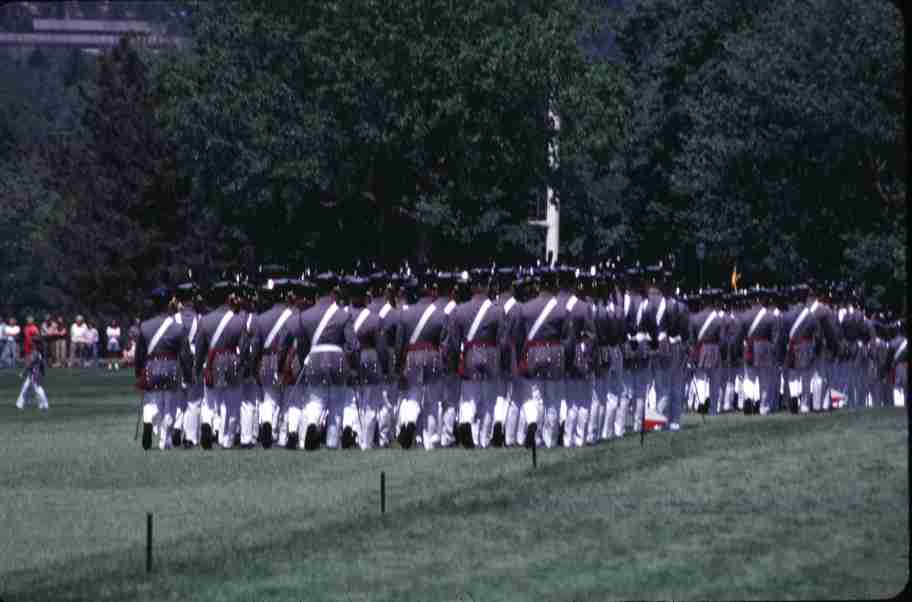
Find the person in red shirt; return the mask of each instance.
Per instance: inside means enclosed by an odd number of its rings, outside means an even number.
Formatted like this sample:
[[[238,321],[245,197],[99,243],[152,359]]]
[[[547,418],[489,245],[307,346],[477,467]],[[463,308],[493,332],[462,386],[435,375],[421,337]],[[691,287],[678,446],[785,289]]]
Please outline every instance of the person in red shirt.
[[[40,334],[39,329],[35,323],[33,317],[29,316],[23,332],[24,344],[24,357],[29,357],[32,351],[33,346],[32,343],[32,338]]]

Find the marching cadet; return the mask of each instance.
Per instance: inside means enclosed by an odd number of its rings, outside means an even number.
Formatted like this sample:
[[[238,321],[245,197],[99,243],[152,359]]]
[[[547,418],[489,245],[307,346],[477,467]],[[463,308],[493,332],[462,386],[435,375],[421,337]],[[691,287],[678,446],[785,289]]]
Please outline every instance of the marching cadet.
[[[892,324],[892,332],[893,336],[888,343],[888,357],[890,365],[889,376],[889,382],[892,387],[892,405],[896,407],[906,407],[906,401],[908,388],[907,347],[907,338],[905,334],[905,320],[898,320]]]
[[[355,359],[352,368],[352,384],[355,394],[360,424],[358,443],[363,450],[381,446],[380,430],[386,429],[385,438],[389,435],[386,423],[381,427],[381,421],[387,421],[389,414],[388,405],[383,396],[383,389],[388,380],[389,365],[384,317],[389,310],[381,315],[382,308],[387,306],[367,305],[370,282],[369,278],[350,277],[346,282],[351,309],[348,325],[352,332],[345,337],[357,341]],[[351,446],[353,442],[350,428],[343,428],[343,447]]]
[[[253,320],[261,309],[257,294],[257,289],[248,280],[240,285],[240,292],[242,307],[245,315],[243,343],[246,347],[239,351],[243,361],[242,369],[241,398],[239,421],[239,432],[234,435],[234,444],[246,449],[252,448],[256,443],[259,404],[262,399],[262,391],[257,381],[258,377],[256,367],[252,360]]]
[[[566,307],[571,325],[574,344],[573,354],[567,364],[567,378],[565,382],[565,393],[567,404],[563,442],[564,447],[582,447],[587,443],[589,428],[590,410],[592,409],[594,369],[593,369],[596,338],[593,313],[592,292],[595,276],[594,265],[588,272],[564,270],[559,278],[568,280],[576,291],[568,292]]]
[[[669,283],[666,283],[661,264],[646,269],[649,276],[649,283],[644,300],[644,307],[640,329],[646,333],[647,337],[650,379],[655,392],[657,413],[667,417],[670,413],[669,408],[671,401],[672,372],[674,359],[670,338],[675,335],[674,325],[676,318],[672,300],[667,294]]]
[[[681,417],[686,400],[685,396],[687,352],[687,348],[689,333],[689,312],[687,306],[677,295],[677,291],[673,289],[673,273],[666,269],[663,275],[663,293],[669,304],[668,315],[669,313],[667,331],[671,357],[668,419],[669,431],[679,431]]]
[[[501,345],[504,322],[503,309],[489,298],[489,291],[492,278],[491,269],[474,269],[467,273],[472,296],[469,300],[458,305],[449,316],[449,336],[450,352],[458,357],[457,377],[461,379],[459,413],[459,422],[456,428],[456,442],[466,448],[480,447],[485,448],[490,445],[494,424],[494,408],[502,373],[500,365],[502,353]]]
[[[736,352],[736,336],[738,324],[734,312],[734,295],[730,293],[722,293],[720,298],[721,304],[718,308],[721,327],[720,343],[721,361],[720,373],[723,385],[721,413],[732,412],[735,408],[736,383],[735,383],[740,354]]]
[[[623,436],[627,411],[626,406],[630,394],[624,392],[626,381],[624,375],[624,348],[626,344],[626,321],[624,315],[624,303],[630,304],[629,293],[621,294],[620,289],[617,285],[619,273],[615,267],[606,267],[601,273],[600,289],[603,302],[598,311],[595,318],[597,351],[596,356],[596,387],[597,395],[604,407],[604,418],[600,420],[599,440],[607,440]]]
[[[628,380],[631,400],[634,402],[633,427],[634,432],[639,432],[642,427],[647,394],[651,385],[652,375],[650,367],[650,339],[644,319],[649,303],[643,270],[637,266],[627,270],[631,303],[626,322],[627,340],[625,351],[625,374]]]
[[[891,356],[889,342],[894,336],[891,317],[887,312],[879,312],[873,321],[874,335],[869,345],[870,385],[871,404],[875,407],[886,407],[892,404],[892,384],[888,382],[890,374]]]
[[[171,446],[171,430],[173,426],[174,412],[182,398],[181,383],[190,381],[191,357],[188,340],[182,325],[178,324],[168,310],[172,297],[166,288],[156,288],[149,297],[153,312],[152,317],[141,323],[136,344],[135,367],[136,387],[143,392],[142,416],[143,422],[142,447],[147,451],[152,445],[153,435],[157,434],[159,439],[158,445],[161,450]]]
[[[514,446],[516,433],[515,427],[518,410],[512,395],[512,377],[515,358],[511,351],[512,326],[515,322],[510,316],[517,303],[514,284],[515,270],[509,267],[496,268],[494,275],[496,290],[495,302],[503,314],[503,324],[499,334],[500,338],[499,343],[501,354],[499,363],[501,372],[497,379],[497,394],[493,414],[494,424],[491,443],[493,447]],[[507,426],[511,426],[508,432]]]
[[[397,397],[395,371],[396,364],[394,351],[395,343],[395,308],[392,304],[395,298],[390,275],[382,271],[376,271],[369,276],[370,300],[368,308],[380,320],[380,331],[379,336],[383,338],[382,344],[383,350],[381,361],[385,362],[381,369],[381,381],[378,386],[380,391],[380,405],[376,412],[376,434],[370,446],[387,448],[392,438],[395,404]],[[375,344],[380,348],[381,342]]]
[[[192,369],[189,381],[184,383],[184,396],[176,412],[173,430],[172,446],[178,446],[182,444],[187,448],[191,448],[199,442],[199,418],[200,406],[203,396],[202,384],[195,381]],[[175,321],[183,327],[187,338],[192,357],[195,350],[194,342],[199,321],[197,310],[194,305],[199,297],[199,288],[194,282],[185,282],[175,286],[175,296],[179,305],[179,310],[174,316]]]
[[[258,439],[263,448],[269,449],[279,435],[284,414],[283,400],[284,388],[281,365],[279,361],[279,347],[288,332],[290,324],[296,314],[296,309],[293,305],[295,298],[290,279],[284,277],[268,278],[261,290],[261,298],[272,307],[254,317],[251,330],[252,346],[252,357],[251,364],[254,369],[257,383],[262,389],[262,402],[259,411]]]
[[[835,374],[834,386],[845,394],[844,403],[847,407],[853,408],[859,406],[860,391],[859,348],[863,334],[863,314],[857,310],[853,301],[851,292],[846,285],[842,284],[837,290],[835,300],[838,305],[836,311],[841,337],[841,343],[834,370]]]
[[[428,451],[440,445],[440,426],[437,419],[442,413],[443,386],[448,367],[452,367],[453,361],[446,353],[450,348],[447,337],[449,318],[435,302],[437,295],[436,273],[427,269],[416,279],[418,300],[402,308],[397,329],[397,372],[402,375],[401,387],[405,391],[398,412],[398,431],[399,443],[406,450],[418,441],[418,432],[421,427],[421,442]]]
[[[462,419],[458,417],[458,410],[460,406],[460,377],[455,372],[455,367],[445,374],[442,379],[441,390],[442,395],[439,414],[437,420],[440,435],[439,446],[444,447],[449,447],[458,442],[455,437],[455,429],[457,422]],[[437,298],[434,302],[438,308],[442,308],[443,314],[449,317],[458,304],[456,297],[458,285],[456,273],[440,271],[437,274]],[[470,423],[471,419],[467,419],[462,422]]]
[[[301,312],[297,318],[297,328],[290,330],[281,347],[280,362],[284,363],[294,343],[301,366],[296,382],[304,385],[299,429],[304,431],[304,449],[311,451],[318,448],[321,440],[320,431],[321,424],[326,424],[326,447],[333,449],[340,447],[344,408],[348,401],[345,397],[346,383],[357,347],[357,341],[352,336],[352,330],[346,327],[351,316],[337,304],[335,291],[338,276],[329,272],[316,276],[317,300],[313,306]],[[291,436],[292,424],[289,420],[289,446],[293,440]]]
[[[241,353],[246,349],[246,316],[241,310],[237,282],[219,281],[212,285],[208,297],[208,304],[216,308],[200,318],[197,334],[195,366],[196,377],[204,382],[206,395],[201,412],[201,427],[200,446],[210,450],[214,441],[227,448],[234,444],[234,435],[238,430],[240,416],[242,363]]]
[[[813,367],[812,380],[817,384],[812,389],[812,407],[815,412],[826,411],[830,409],[831,396],[829,391],[832,359],[838,350],[839,344],[839,334],[837,317],[831,306],[827,287],[812,286],[809,291],[809,302],[818,321],[819,325],[815,342],[815,361]]]
[[[760,415],[768,415],[774,408],[775,399],[778,394],[779,374],[776,366],[774,345],[777,335],[778,319],[773,310],[770,291],[766,289],[758,289],[751,295],[752,307],[739,315],[739,332],[738,339],[743,348],[743,354],[745,366],[745,403],[752,403]]]
[[[690,336],[692,343],[691,358],[694,368],[694,382],[701,413],[715,415],[722,411],[725,384],[722,378],[721,345],[723,341],[723,316],[720,306],[722,292],[717,289],[712,289],[702,292],[700,303],[706,306],[697,312],[692,311],[689,324]]]
[[[563,397],[563,387],[568,359],[572,357],[574,345],[571,322],[565,303],[560,303],[558,297],[558,272],[550,266],[537,270],[540,286],[539,295],[519,307],[515,346],[519,349],[518,376],[524,379],[522,409],[522,418],[526,425],[524,445],[528,447],[542,443],[549,449],[558,445],[560,404]],[[538,427],[540,422],[542,426],[540,433]]]
[[[23,385],[16,402],[16,407],[20,410],[24,409],[29,392],[33,390],[38,400],[38,409],[49,410],[48,399],[44,389],[41,385],[41,381],[45,374],[47,363],[44,337],[35,336],[31,338],[32,350],[26,359],[27,363],[22,373]]]
[[[301,277],[289,279],[288,286],[290,290],[287,298],[293,312],[285,326],[285,331],[278,345],[278,362],[283,390],[278,426],[279,430],[277,444],[289,450],[303,449],[300,433],[304,430],[301,419],[304,405],[307,398],[307,388],[301,372],[302,364],[298,351],[298,341],[302,336],[300,314],[315,305],[317,294],[317,288],[312,281],[304,277],[310,275],[302,272]]]

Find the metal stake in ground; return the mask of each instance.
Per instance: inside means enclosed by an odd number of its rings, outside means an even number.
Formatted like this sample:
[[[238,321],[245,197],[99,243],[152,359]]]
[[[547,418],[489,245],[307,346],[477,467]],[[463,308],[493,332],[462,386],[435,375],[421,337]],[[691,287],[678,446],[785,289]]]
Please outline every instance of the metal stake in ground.
[[[380,504],[381,514],[385,513],[386,502],[385,481],[385,472],[381,472],[380,479]]]
[[[150,573],[152,569],[152,544],[153,522],[152,513],[147,513],[147,530],[146,553],[146,572]]]
[[[536,454],[537,450],[536,439],[533,435],[532,440],[532,458],[533,468],[537,468],[537,458]]]

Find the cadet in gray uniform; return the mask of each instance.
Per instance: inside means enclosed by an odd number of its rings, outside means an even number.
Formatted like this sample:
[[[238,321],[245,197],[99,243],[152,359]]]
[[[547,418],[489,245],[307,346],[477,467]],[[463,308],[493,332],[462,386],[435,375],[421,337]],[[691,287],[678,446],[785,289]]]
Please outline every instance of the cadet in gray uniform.
[[[567,405],[563,441],[564,447],[582,447],[588,443],[590,412],[593,408],[594,370],[596,339],[594,320],[594,305],[592,301],[592,292],[595,276],[594,268],[587,272],[577,271],[567,276],[575,276],[575,291],[568,296],[566,306],[571,324],[574,347],[572,358],[568,363],[568,377],[565,384]]]
[[[890,340],[888,346],[888,357],[890,369],[889,376],[889,381],[892,387],[892,406],[897,407],[906,407],[908,391],[908,358],[907,339],[905,332],[905,320],[898,320],[892,325],[893,336]]]
[[[833,365],[841,344],[841,336],[837,316],[831,304],[829,288],[823,288],[821,294],[812,300],[820,302],[816,313],[820,324],[819,337],[817,343],[817,359],[815,365],[815,376],[818,383],[813,400],[813,407],[815,411],[829,411],[831,407],[830,381],[833,377]]]
[[[234,444],[234,435],[239,429],[241,394],[242,359],[241,354],[246,348],[246,316],[240,309],[237,283],[225,281],[214,283],[209,292],[208,300],[210,305],[217,308],[201,317],[197,331],[195,376],[206,384],[206,396],[201,412],[201,431],[200,444],[205,449],[210,449],[214,441],[227,448]],[[218,441],[214,440],[218,432]]]
[[[500,365],[502,354],[502,330],[504,326],[503,310],[489,298],[489,289],[492,275],[490,270],[476,269],[468,273],[472,296],[470,300],[457,306],[449,316],[449,336],[450,352],[459,358],[457,377],[462,380],[459,410],[459,423],[456,428],[456,442],[466,448],[477,447],[485,448],[489,446],[493,432],[494,422],[494,409],[502,373]]]
[[[773,411],[775,399],[778,395],[779,375],[776,363],[774,345],[777,336],[778,320],[771,303],[771,292],[765,289],[760,289],[751,295],[752,306],[739,315],[739,332],[738,339],[742,344],[745,367],[745,385],[744,389],[747,400],[756,405],[759,414],[766,415]]]
[[[454,428],[459,420],[458,413],[460,402],[460,379],[452,366],[443,378],[440,412],[437,418],[440,434],[439,446],[444,447],[450,447],[456,441]],[[456,291],[457,281],[456,274],[451,272],[437,272],[437,297],[435,303],[443,312],[446,316],[450,316],[458,304],[456,298]]]
[[[256,288],[246,281],[240,289],[242,307],[245,313],[245,349],[240,353],[244,361],[242,368],[241,401],[239,421],[239,432],[235,436],[234,444],[239,444],[242,448],[249,449],[253,447],[256,441],[259,404],[262,399],[262,392],[257,380],[256,370],[252,360],[253,321],[260,309]]]
[[[172,441],[172,446],[178,446],[182,444],[189,449],[199,443],[199,413],[203,395],[202,384],[195,381],[191,370],[190,380],[183,383],[184,396],[176,413]],[[199,320],[194,304],[199,295],[199,289],[194,282],[186,282],[175,286],[175,296],[180,307],[174,318],[184,329],[189,343],[191,355],[195,348],[194,342]]]
[[[398,393],[395,372],[396,361],[394,352],[396,329],[393,287],[390,275],[382,271],[372,273],[369,278],[370,294],[370,303],[367,308],[378,318],[383,350],[381,361],[385,362],[380,372],[382,379],[378,386],[380,391],[380,405],[375,417],[376,423],[376,435],[371,443],[373,447],[387,447],[392,439],[396,404]],[[382,345],[378,340],[377,345],[378,349]]]
[[[386,420],[389,413],[387,404],[383,395],[383,387],[388,381],[389,360],[387,346],[385,321],[376,305],[367,306],[369,282],[367,278],[352,277],[345,280],[351,303],[349,326],[352,332],[345,337],[357,340],[357,351],[352,368],[352,379],[351,384],[355,393],[360,424],[358,443],[362,450],[380,446],[380,420]],[[347,428],[343,430],[343,447],[353,444],[351,430]]]
[[[627,343],[625,350],[624,366],[630,392],[630,397],[633,402],[633,431],[639,432],[645,409],[646,397],[652,378],[650,366],[650,338],[643,320],[648,303],[642,269],[635,267],[627,270],[629,288],[630,306],[626,316]]]
[[[513,400],[512,395],[513,384],[512,379],[514,357],[512,353],[512,324],[516,321],[511,319],[511,312],[517,305],[514,288],[515,269],[507,267],[496,269],[494,277],[497,288],[495,303],[500,307],[504,317],[504,322],[499,334],[501,353],[500,363],[501,373],[498,378],[497,393],[493,415],[494,423],[491,445],[495,447],[510,446],[515,445],[516,429],[516,419],[518,415],[518,407]],[[507,429],[508,423],[512,428]]]
[[[344,408],[348,402],[345,396],[347,384],[357,347],[357,342],[348,326],[350,314],[337,305],[335,291],[337,277],[331,273],[324,273],[317,276],[316,283],[319,296],[314,306],[300,313],[298,319],[298,328],[283,342],[280,361],[285,359],[296,339],[301,368],[298,380],[305,385],[300,427],[304,432],[304,449],[315,450],[320,446],[320,425],[326,423],[326,447],[333,449],[340,447]]]
[[[436,303],[436,274],[430,271],[420,274],[418,282],[418,293],[420,297],[416,303],[403,307],[399,317],[396,351],[399,364],[396,371],[403,376],[404,394],[398,413],[399,441],[401,446],[407,450],[415,441],[420,426],[423,445],[427,449],[432,449],[440,445],[440,426],[437,419],[441,415],[444,377],[453,363],[447,355],[451,347],[447,342],[449,317]]]
[[[135,370],[137,388],[143,391],[143,424],[142,447],[147,450],[151,448],[153,435],[158,435],[160,449],[170,448],[174,413],[182,399],[183,393],[181,389],[182,378],[189,380],[191,368],[191,356],[185,331],[168,312],[171,296],[167,289],[159,288],[152,292],[150,300],[153,307],[153,317],[141,323],[136,343]]]
[[[646,332],[649,363],[648,369],[656,397],[656,412],[664,416],[668,416],[671,394],[671,373],[673,365],[673,358],[669,332],[670,326],[674,321],[673,306],[663,292],[663,282],[662,265],[647,267],[650,282],[645,299],[639,330]],[[637,419],[639,422],[642,410],[637,408]]]
[[[540,288],[538,296],[523,304],[519,309],[515,343],[520,359],[517,366],[518,376],[524,379],[523,388],[522,419],[527,423],[524,443],[527,448],[542,443],[549,449],[558,445],[560,404],[565,395],[563,390],[567,363],[573,355],[574,344],[571,321],[565,303],[559,303],[557,273],[554,268],[546,267],[537,271]]]
[[[687,307],[681,299],[673,295],[672,284],[673,274],[667,269],[663,275],[663,292],[668,303],[667,333],[669,342],[671,357],[668,420],[668,427],[670,431],[676,431],[680,429],[681,416],[686,402],[685,392],[688,372],[686,368],[688,355],[687,351],[689,338],[689,312]]]
[[[282,377],[282,370],[279,360],[279,347],[288,332],[290,324],[296,314],[296,309],[293,305],[294,297],[290,280],[286,278],[272,278],[261,289],[261,297],[272,306],[254,318],[252,325],[252,363],[258,384],[262,387],[263,399],[259,411],[258,440],[264,448],[268,449],[279,434],[284,414],[283,400],[285,383]]]
[[[606,269],[602,275],[602,294],[604,301],[596,316],[597,349],[596,360],[596,385],[597,395],[604,405],[604,417],[601,421],[600,440],[609,440],[624,434],[629,392],[625,392],[626,382],[624,376],[624,349],[626,345],[626,321],[624,315],[625,299],[629,308],[630,298],[615,285],[620,274],[617,267]]]
[[[694,383],[701,412],[715,415],[721,412],[725,386],[721,372],[722,367],[720,346],[722,342],[722,316],[718,304],[721,298],[721,291],[714,288],[703,293],[700,302],[707,304],[703,309],[691,314],[689,326],[690,334],[689,338],[692,342],[691,361],[694,367]]]

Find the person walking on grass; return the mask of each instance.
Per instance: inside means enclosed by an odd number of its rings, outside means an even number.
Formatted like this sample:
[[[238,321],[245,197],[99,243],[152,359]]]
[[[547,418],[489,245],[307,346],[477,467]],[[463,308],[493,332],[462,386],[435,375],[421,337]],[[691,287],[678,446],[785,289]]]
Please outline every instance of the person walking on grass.
[[[38,408],[45,411],[49,408],[47,396],[41,384],[46,368],[45,344],[43,338],[39,336],[34,336],[31,342],[32,346],[31,352],[26,359],[26,367],[22,373],[24,381],[15,406],[22,411],[25,407],[29,391],[33,391],[38,400]]]

